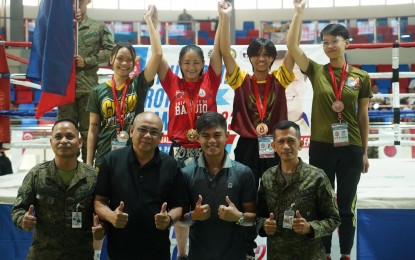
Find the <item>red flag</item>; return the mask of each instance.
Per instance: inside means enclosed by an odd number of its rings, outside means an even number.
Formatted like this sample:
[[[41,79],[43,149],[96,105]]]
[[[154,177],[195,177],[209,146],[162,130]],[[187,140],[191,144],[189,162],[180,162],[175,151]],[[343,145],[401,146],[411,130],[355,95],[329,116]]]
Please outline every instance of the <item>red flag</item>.
[[[57,94],[42,91],[36,113],[36,118],[38,119],[44,114],[55,107],[74,102],[75,100],[75,90],[76,76],[75,67],[73,63],[73,65],[68,84],[66,91],[66,95],[64,96]]]

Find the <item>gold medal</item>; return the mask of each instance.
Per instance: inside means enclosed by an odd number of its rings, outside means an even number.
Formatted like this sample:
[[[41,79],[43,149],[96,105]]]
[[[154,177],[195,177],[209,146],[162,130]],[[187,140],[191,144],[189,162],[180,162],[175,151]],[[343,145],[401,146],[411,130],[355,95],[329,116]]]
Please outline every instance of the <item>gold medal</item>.
[[[260,123],[256,128],[256,132],[257,132],[259,136],[266,135],[268,132],[268,128],[266,124],[264,123]]]
[[[336,100],[338,101],[333,102],[332,107],[333,111],[339,113],[343,111],[344,107],[344,105],[342,101],[340,101]]]
[[[192,129],[188,130],[188,131],[186,135],[187,139],[192,142],[196,140],[196,133],[197,133],[195,129]]]
[[[120,142],[127,142],[129,138],[129,134],[125,131],[120,131],[119,135],[118,133],[117,136],[117,140]]]

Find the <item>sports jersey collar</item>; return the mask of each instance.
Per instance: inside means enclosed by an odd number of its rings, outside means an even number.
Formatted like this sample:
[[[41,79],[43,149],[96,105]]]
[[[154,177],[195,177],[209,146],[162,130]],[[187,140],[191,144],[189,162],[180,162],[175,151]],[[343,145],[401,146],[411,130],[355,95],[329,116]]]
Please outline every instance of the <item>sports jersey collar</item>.
[[[123,89],[128,80],[126,81],[120,85],[121,86],[116,87],[117,92],[118,91]],[[111,80],[107,80],[106,82],[107,86],[111,88],[112,87],[111,84],[112,86]]]
[[[225,158],[224,165],[223,163],[222,169],[225,168],[231,168],[232,166],[231,160],[226,150],[225,151]],[[199,157],[197,163],[198,161],[198,167],[203,168],[207,168],[203,154],[203,153]]]

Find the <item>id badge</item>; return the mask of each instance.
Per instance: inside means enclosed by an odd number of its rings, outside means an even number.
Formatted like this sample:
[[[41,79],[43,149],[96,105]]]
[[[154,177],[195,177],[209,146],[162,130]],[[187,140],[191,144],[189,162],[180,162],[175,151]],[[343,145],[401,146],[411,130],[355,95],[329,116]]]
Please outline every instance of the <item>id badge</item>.
[[[82,212],[72,212],[72,228],[82,228]]]
[[[294,214],[295,214],[293,210],[285,210],[284,213],[283,224],[283,228],[292,229],[292,223],[294,218]]]
[[[348,127],[347,123],[334,123],[336,124],[332,124],[333,137],[333,141],[334,147],[348,146],[349,144],[348,131]]]
[[[111,141],[111,151],[112,151],[122,148],[126,146],[127,142],[121,142],[115,139]]]
[[[258,137],[258,141],[259,155],[260,158],[274,158],[275,154],[271,144],[273,140],[273,137],[270,135],[266,135],[268,136],[262,136]]]

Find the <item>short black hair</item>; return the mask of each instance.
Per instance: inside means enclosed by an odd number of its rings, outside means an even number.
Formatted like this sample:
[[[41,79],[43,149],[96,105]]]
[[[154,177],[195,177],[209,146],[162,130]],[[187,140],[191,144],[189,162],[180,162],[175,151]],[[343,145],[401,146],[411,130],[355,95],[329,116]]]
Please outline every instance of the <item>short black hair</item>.
[[[52,127],[52,133],[54,129],[57,124],[63,122],[68,122],[74,125],[76,130],[79,132],[80,132],[78,125],[71,119],[67,118],[63,118],[56,120],[53,126]]]
[[[320,36],[322,40],[324,35],[340,36],[344,39],[347,40],[349,40],[349,34],[348,29],[344,26],[340,24],[336,23],[337,24],[330,24],[323,28],[324,29],[320,32]]]
[[[276,124],[273,129],[273,137],[275,140],[276,136],[275,134],[276,130],[283,130],[288,129],[292,127],[295,129],[297,134],[298,140],[301,140],[301,134],[299,125],[291,121],[287,120],[283,120]]]
[[[266,50],[267,54],[271,56],[274,62],[277,56],[277,51],[275,46],[273,42],[267,39],[263,38],[257,38],[253,40],[252,40],[249,45],[247,49],[247,54],[249,58],[254,57],[259,55],[261,50],[264,48]],[[273,61],[270,66],[270,68],[271,68]]]
[[[226,120],[223,116],[222,114],[215,112],[207,112],[203,114],[197,119],[196,125],[196,129],[197,133],[201,133],[203,130],[218,126],[222,128],[226,131],[227,131],[227,124]]]

